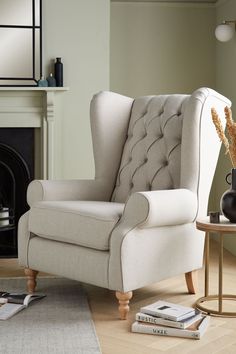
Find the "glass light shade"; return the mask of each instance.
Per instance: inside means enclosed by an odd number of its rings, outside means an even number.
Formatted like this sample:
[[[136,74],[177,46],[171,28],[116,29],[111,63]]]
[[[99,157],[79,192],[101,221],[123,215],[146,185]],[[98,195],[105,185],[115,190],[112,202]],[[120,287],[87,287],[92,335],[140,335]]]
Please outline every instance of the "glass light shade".
[[[234,27],[229,25],[230,24],[221,24],[217,26],[215,30],[215,35],[216,37],[219,41],[224,42],[228,41],[233,37],[235,30],[235,28]]]

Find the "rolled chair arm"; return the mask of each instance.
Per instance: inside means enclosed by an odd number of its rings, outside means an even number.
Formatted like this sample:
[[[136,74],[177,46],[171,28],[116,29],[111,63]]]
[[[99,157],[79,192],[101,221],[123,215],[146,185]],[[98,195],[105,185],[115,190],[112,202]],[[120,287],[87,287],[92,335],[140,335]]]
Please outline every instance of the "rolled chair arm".
[[[126,204],[122,218],[122,221],[127,225],[135,227],[137,226],[146,228],[155,227],[178,225],[193,222],[197,215],[198,205],[197,195],[186,189],[174,189],[172,190],[163,190],[143,192],[138,192],[131,195]]]
[[[81,200],[94,200],[109,201],[110,195],[109,190],[110,189],[106,188],[107,184],[104,180],[34,180],[29,184],[27,192],[27,201],[30,207],[36,202],[42,201]]]

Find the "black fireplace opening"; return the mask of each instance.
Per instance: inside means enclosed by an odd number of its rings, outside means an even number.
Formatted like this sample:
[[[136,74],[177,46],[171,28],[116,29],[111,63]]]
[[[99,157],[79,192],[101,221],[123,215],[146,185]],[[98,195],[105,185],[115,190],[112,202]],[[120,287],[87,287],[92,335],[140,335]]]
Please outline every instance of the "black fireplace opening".
[[[13,257],[17,257],[17,228],[19,219],[28,209],[26,198],[26,193],[28,185],[34,177],[34,128],[0,128],[0,258]]]

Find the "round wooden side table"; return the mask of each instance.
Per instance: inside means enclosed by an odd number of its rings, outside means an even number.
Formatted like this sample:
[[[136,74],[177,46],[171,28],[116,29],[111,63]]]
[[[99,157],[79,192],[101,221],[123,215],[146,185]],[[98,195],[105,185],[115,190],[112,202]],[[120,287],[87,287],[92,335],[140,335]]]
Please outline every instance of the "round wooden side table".
[[[228,294],[223,294],[223,240],[224,234],[231,234],[236,233],[236,223],[231,223],[224,217],[220,215],[220,223],[210,223],[209,217],[202,218],[196,221],[196,225],[197,229],[205,232],[205,296],[198,299],[196,303],[196,307],[200,310],[209,314],[227,317],[236,317],[236,312],[229,312],[223,311],[223,300],[236,300],[236,295]],[[218,287],[218,295],[209,295],[209,235],[211,232],[219,234],[219,264]],[[218,310],[213,310],[208,308],[202,303],[213,300],[218,300]]]

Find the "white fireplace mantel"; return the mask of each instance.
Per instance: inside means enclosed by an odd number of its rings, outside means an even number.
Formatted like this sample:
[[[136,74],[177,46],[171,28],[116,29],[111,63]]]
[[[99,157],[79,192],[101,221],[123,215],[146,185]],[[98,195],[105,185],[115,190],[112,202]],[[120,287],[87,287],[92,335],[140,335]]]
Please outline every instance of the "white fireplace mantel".
[[[38,128],[40,132],[39,136],[40,164],[38,177],[45,179],[54,179],[54,121],[60,118],[63,109],[58,109],[57,105],[61,102],[57,99],[59,94],[68,91],[69,87],[0,87],[0,128]]]

